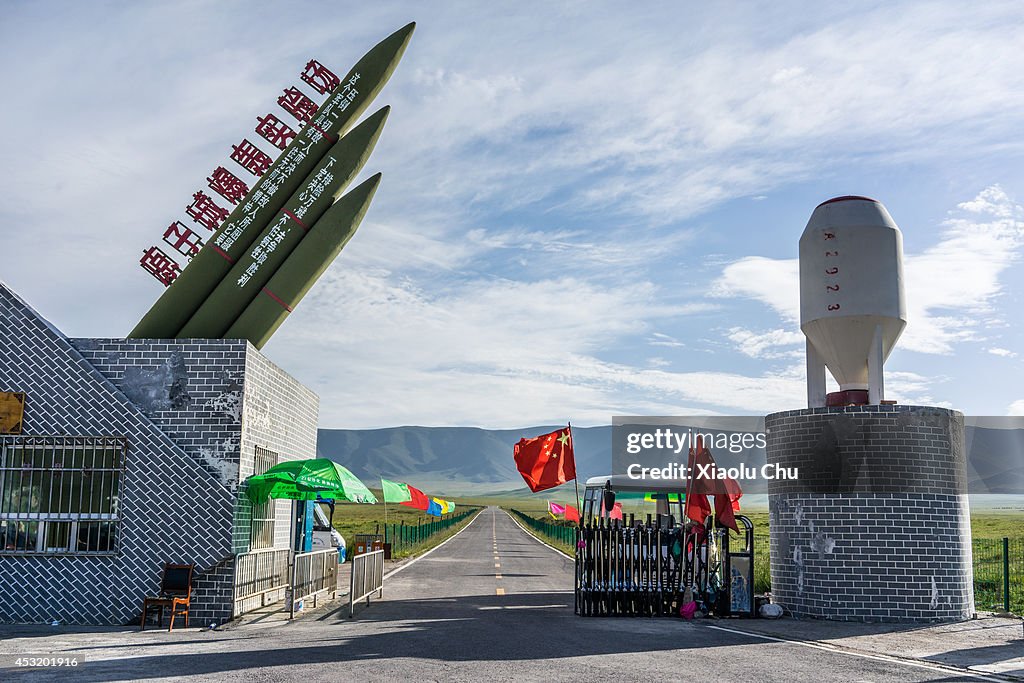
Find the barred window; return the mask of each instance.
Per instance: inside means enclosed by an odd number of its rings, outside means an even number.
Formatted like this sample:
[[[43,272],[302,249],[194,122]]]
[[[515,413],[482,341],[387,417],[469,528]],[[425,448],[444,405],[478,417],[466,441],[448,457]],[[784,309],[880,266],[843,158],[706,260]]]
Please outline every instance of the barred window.
[[[276,499],[269,499],[261,504],[253,505],[252,510],[250,544],[250,550],[258,550],[274,547],[274,529],[276,521]],[[255,445],[254,466],[254,474],[262,474],[277,464],[279,457],[277,453]]]
[[[119,505],[127,440],[121,437],[49,436],[0,436],[0,554],[19,553],[66,554],[70,553],[109,554],[115,552],[119,525]]]

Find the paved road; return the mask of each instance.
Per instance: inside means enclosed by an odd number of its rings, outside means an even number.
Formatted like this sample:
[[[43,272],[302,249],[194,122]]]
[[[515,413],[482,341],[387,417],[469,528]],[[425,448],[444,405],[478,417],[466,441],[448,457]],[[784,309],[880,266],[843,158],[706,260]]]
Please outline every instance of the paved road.
[[[978,680],[944,670],[836,652],[719,629],[737,626],[737,622],[685,622],[673,619],[583,619],[572,614],[572,563],[519,528],[505,512],[488,508],[457,536],[417,562],[407,565],[386,582],[385,598],[347,619],[348,610],[335,605],[292,623],[265,628],[250,625],[209,632],[186,631],[180,633],[98,630],[92,633],[56,634],[38,629],[12,633],[0,645],[0,651],[76,654],[87,660],[72,673],[0,671],[0,680],[102,681],[203,679],[258,681],[304,680],[529,681],[660,681],[700,679],[711,681],[852,681],[892,682]]]

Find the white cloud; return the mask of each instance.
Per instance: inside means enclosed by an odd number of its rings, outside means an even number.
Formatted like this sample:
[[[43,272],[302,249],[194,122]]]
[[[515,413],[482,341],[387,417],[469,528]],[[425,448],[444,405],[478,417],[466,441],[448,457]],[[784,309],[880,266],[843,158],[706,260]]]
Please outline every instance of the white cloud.
[[[786,322],[799,323],[799,268],[797,259],[773,259],[756,256],[748,256],[731,263],[724,268],[720,277],[712,283],[709,294],[714,297],[744,297],[754,299],[769,306]]]
[[[796,330],[777,329],[759,332],[738,327],[734,327],[728,330],[727,337],[735,344],[735,348],[742,353],[752,358],[762,359],[803,357],[803,351],[790,348],[794,345],[803,344],[805,339],[804,335]]]
[[[648,345],[675,348],[682,348],[686,346],[686,344],[671,336],[663,333],[653,332],[647,340]]]
[[[997,184],[982,191],[973,200],[958,205],[965,215],[952,214],[944,223],[944,229],[937,244],[920,254],[905,256],[908,325],[899,343],[903,348],[926,353],[950,354],[957,342],[982,338],[984,334],[980,324],[980,316],[993,312],[992,303],[1004,291],[1000,279],[1008,268],[1019,259],[1024,248],[1024,211]]]
[[[385,272],[339,262],[326,276],[268,346],[266,353],[322,394],[323,424],[368,426],[399,423],[516,425],[570,418],[581,423],[606,423],[614,413],[656,414],[704,413],[709,405],[721,410],[761,411],[799,404],[803,391],[800,379],[775,375],[749,377],[727,372],[668,372],[662,359],[650,359],[647,369],[598,357],[614,341],[646,332],[649,340],[673,343],[670,336],[647,329],[659,320],[677,315],[675,308],[657,305],[658,289],[646,283],[606,288],[566,277],[529,283],[495,280],[476,280],[430,292]]]
[[[988,353],[994,355],[1002,357],[1013,358],[1019,354],[1008,349],[997,347],[992,347],[987,349],[986,349]]]
[[[1007,415],[1012,416],[1024,416],[1024,399],[1023,399],[1012,402],[1009,406],[1007,411]]]

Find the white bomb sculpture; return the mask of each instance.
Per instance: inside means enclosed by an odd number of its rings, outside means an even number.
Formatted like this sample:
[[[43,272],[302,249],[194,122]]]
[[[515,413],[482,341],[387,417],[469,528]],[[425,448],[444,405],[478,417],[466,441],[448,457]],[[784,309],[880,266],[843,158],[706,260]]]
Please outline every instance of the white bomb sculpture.
[[[902,260],[902,234],[885,207],[875,200],[858,196],[844,196],[831,199],[817,206],[807,224],[799,242],[801,329],[806,336],[808,403],[810,408],[859,404],[879,404],[884,400],[883,365],[907,323]],[[840,391],[826,395],[825,371],[826,367],[840,386]]]

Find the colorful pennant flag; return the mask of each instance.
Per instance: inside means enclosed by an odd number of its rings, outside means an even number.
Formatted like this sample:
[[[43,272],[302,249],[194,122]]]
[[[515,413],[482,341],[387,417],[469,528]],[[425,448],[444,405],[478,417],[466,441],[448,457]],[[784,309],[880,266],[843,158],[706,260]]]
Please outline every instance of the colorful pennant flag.
[[[407,484],[399,482],[395,482],[381,478],[384,501],[387,503],[403,503],[411,500],[412,497]]]
[[[548,505],[549,509],[549,513],[555,516],[565,514],[566,510],[566,506],[549,501]]]
[[[425,511],[429,509],[431,500],[421,491],[410,485],[406,485],[410,496],[409,500],[401,503],[401,505]]]
[[[443,508],[436,500],[432,499],[428,501],[428,506],[425,512],[429,515],[437,517],[441,517]]]
[[[556,487],[576,478],[576,474],[571,431],[569,427],[530,439],[522,438],[514,447],[514,458],[517,468],[531,491],[536,492]]]
[[[440,506],[442,514],[447,514],[454,511],[455,504],[453,502],[434,497],[432,500]]]
[[[575,507],[570,505],[565,505],[565,520],[570,521],[580,522],[580,518],[579,511]]]

